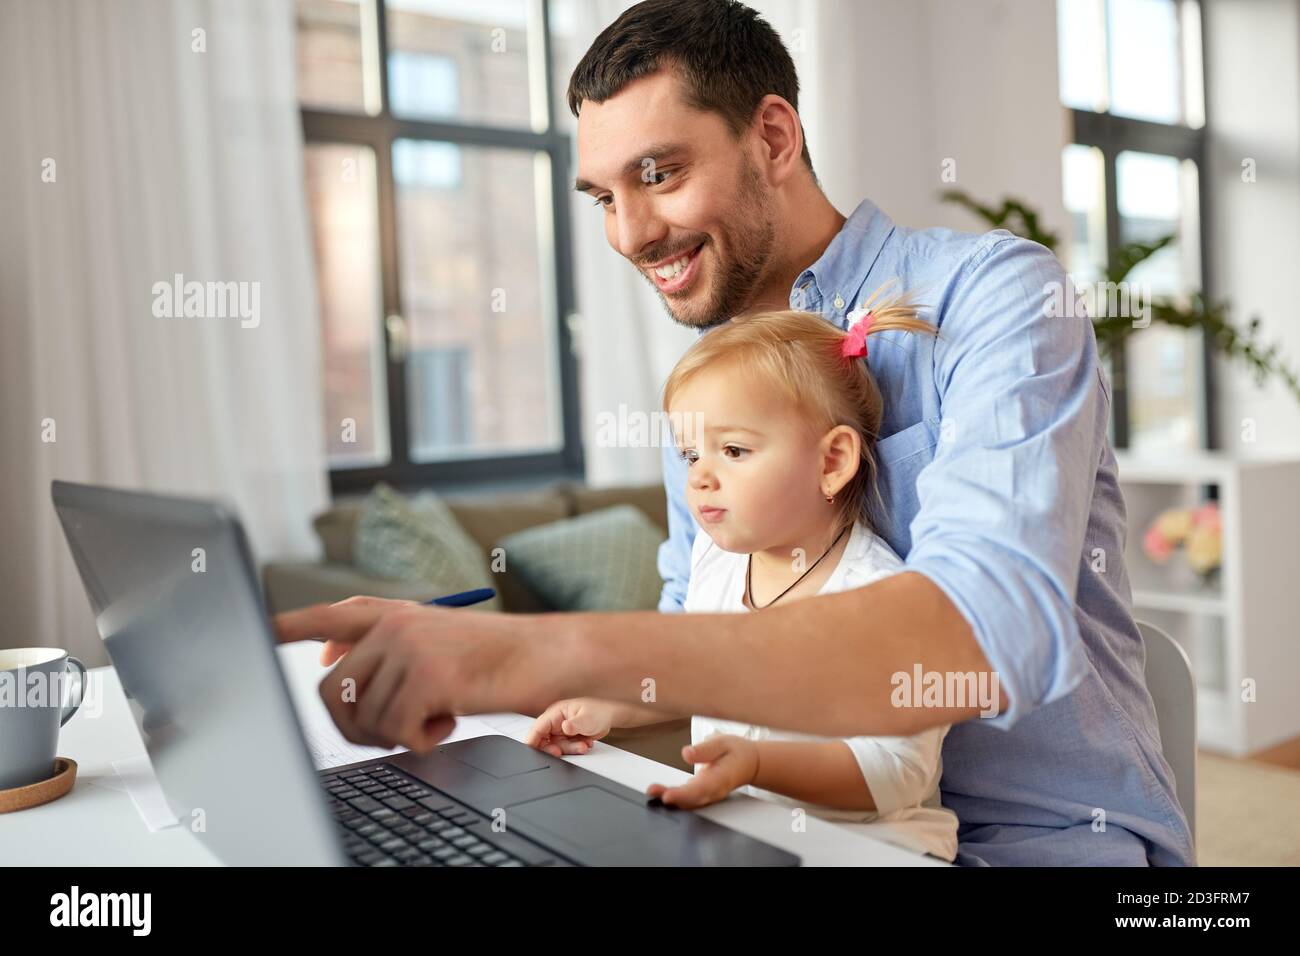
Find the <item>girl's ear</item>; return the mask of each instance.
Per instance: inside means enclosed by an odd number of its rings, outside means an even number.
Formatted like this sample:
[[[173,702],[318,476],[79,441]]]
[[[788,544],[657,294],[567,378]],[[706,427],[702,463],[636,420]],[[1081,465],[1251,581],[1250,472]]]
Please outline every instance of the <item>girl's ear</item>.
[[[827,432],[822,441],[822,474],[821,478],[824,494],[835,495],[851,481],[860,466],[861,460],[861,437],[855,429],[845,425],[838,425]]]

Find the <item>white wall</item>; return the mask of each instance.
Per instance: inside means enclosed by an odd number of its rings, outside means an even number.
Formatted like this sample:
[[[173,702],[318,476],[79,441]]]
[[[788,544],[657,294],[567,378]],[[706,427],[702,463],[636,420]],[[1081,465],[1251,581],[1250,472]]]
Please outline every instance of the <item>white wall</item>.
[[[1277,342],[1293,367],[1300,366],[1300,292],[1294,283],[1300,261],[1300,9],[1295,0],[1208,0],[1204,8],[1207,81],[1207,112],[1210,237],[1206,252],[1217,296],[1231,298],[1236,319],[1259,315],[1263,341]],[[1223,448],[1249,454],[1300,455],[1300,401],[1275,383],[1261,390],[1239,364],[1217,363],[1219,436]],[[1256,182],[1242,182],[1242,160],[1255,159]],[[1243,422],[1253,422],[1257,440],[1243,443]]]
[[[1055,3],[1038,0],[827,0],[821,5],[822,119],[827,122],[809,136],[814,164],[832,201],[846,213],[866,195],[901,225],[919,227],[942,225],[972,230],[985,228],[971,214],[936,199],[939,191],[956,186],[988,202],[1010,193],[1041,210],[1045,226],[1064,232],[1067,221],[1062,201],[1060,153],[1068,138],[1058,94]],[[941,166],[948,157],[956,161],[957,183],[941,182]]]

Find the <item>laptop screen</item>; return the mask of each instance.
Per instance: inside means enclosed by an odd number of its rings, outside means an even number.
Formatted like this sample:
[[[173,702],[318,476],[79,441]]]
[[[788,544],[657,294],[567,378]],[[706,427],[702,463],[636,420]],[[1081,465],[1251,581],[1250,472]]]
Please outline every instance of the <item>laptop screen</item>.
[[[244,537],[236,519],[217,504],[55,482],[53,500],[104,642],[159,781],[181,825],[192,829],[223,862],[240,865],[341,863],[335,830],[296,719]]]

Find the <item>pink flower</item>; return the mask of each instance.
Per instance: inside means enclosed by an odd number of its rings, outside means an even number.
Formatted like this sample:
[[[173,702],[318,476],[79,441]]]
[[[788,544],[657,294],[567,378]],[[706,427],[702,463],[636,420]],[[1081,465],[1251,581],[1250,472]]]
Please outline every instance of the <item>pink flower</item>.
[[[1193,512],[1193,521],[1196,526],[1206,531],[1218,534],[1222,532],[1222,522],[1220,510],[1215,502],[1209,502]]]
[[[1149,559],[1158,564],[1165,564],[1172,552],[1172,545],[1160,532],[1158,526],[1154,525],[1146,531],[1143,541],[1143,549]]]

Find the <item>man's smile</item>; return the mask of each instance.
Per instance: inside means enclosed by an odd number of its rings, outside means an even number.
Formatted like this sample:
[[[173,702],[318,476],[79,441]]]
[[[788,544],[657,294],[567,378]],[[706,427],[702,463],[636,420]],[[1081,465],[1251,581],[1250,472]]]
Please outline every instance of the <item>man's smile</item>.
[[[700,252],[704,243],[700,243],[692,249],[644,267],[647,274],[651,277],[659,291],[665,294],[677,294],[686,290],[699,272]]]

